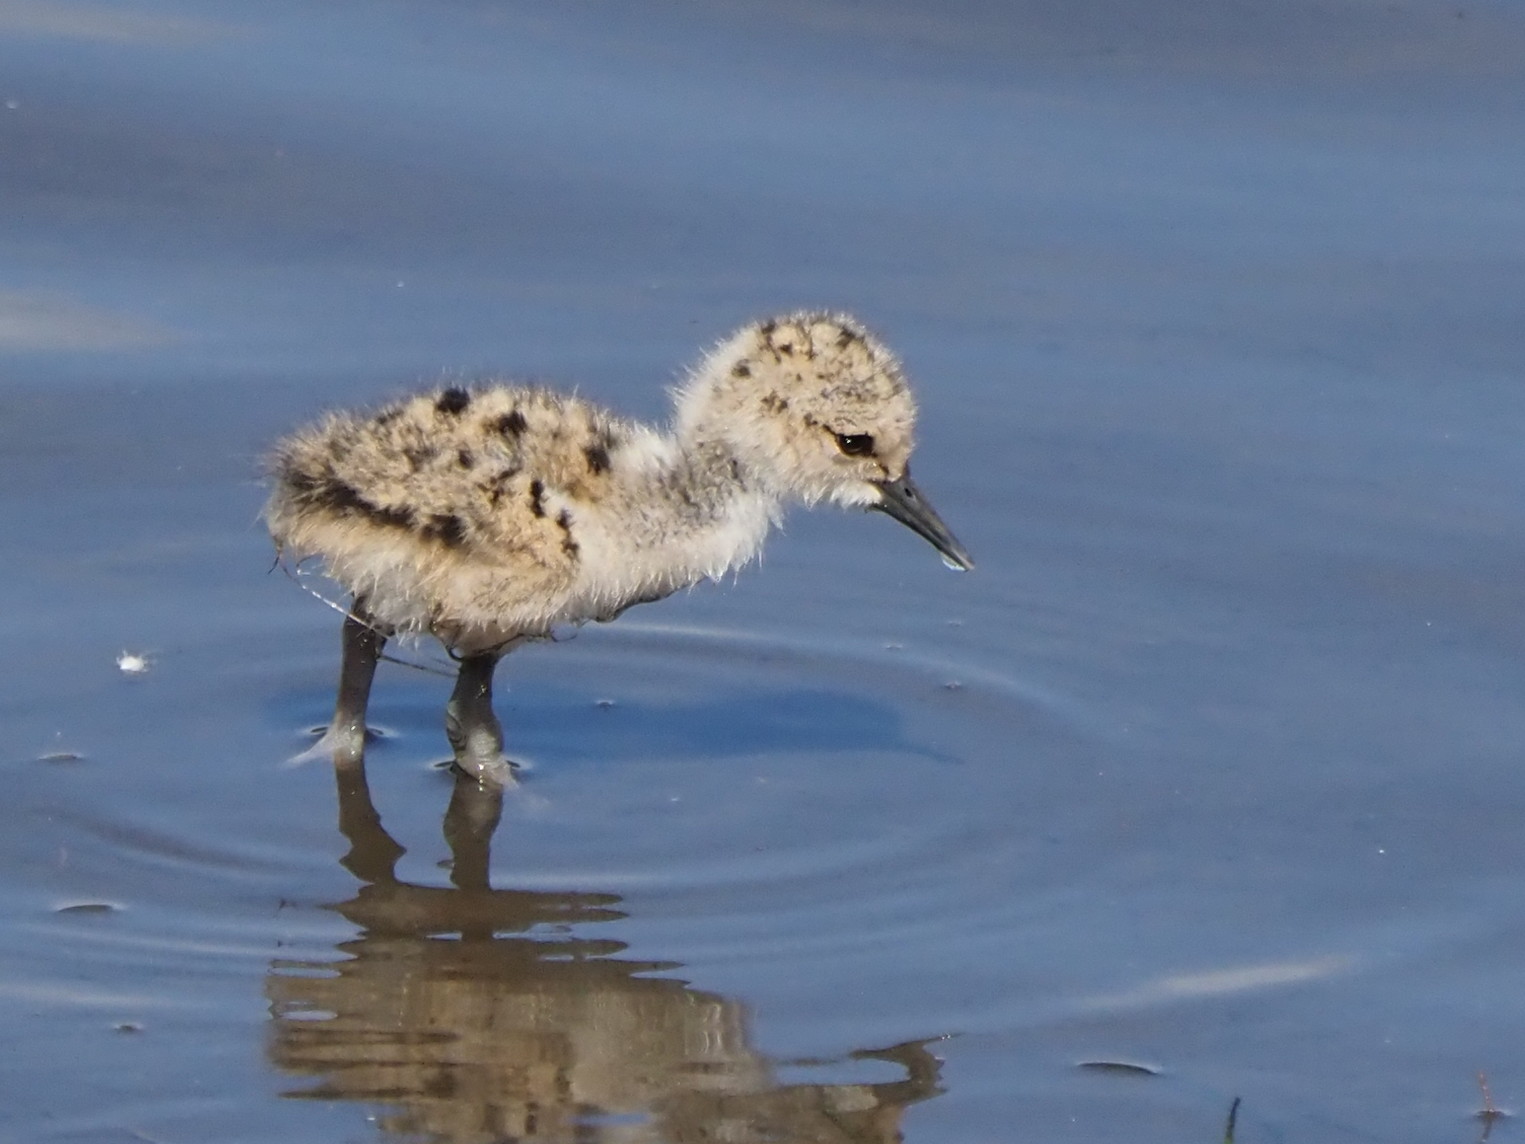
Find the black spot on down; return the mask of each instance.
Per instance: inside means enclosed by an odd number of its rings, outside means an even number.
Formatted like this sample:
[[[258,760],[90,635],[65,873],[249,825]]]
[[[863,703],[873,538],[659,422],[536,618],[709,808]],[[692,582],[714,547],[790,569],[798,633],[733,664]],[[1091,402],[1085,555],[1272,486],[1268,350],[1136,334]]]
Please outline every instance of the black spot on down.
[[[464,543],[466,536],[466,527],[461,518],[453,514],[433,514],[426,525],[421,530],[422,534],[431,539],[437,540],[448,547],[459,547]]]
[[[590,472],[595,475],[607,472],[611,465],[608,440],[606,436],[601,437],[585,446],[583,451]]]
[[[433,461],[439,454],[438,446],[424,444],[406,446],[402,451],[411,471],[417,472],[427,464]]]
[[[294,472],[286,475],[285,483],[300,503],[315,508],[325,509],[337,515],[358,515],[376,524],[388,527],[411,528],[414,524],[413,514],[407,508],[395,508],[378,505],[366,498],[354,486],[334,476]]]
[[[561,546],[564,553],[571,557],[577,556],[580,547],[571,535],[571,518],[568,510],[564,509],[558,514],[556,522],[563,532]]]
[[[516,409],[499,416],[492,424],[492,428],[501,435],[505,437],[515,437],[524,432],[527,427],[527,422],[522,412]]]
[[[435,407],[438,412],[447,415],[458,415],[468,407],[472,399],[471,395],[467,390],[457,387],[451,387],[443,391],[436,400]]]

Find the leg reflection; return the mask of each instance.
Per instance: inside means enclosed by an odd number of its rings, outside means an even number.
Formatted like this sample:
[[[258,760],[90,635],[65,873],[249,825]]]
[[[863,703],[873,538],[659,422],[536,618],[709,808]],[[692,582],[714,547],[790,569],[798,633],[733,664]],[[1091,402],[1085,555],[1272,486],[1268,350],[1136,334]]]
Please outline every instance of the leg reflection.
[[[363,883],[395,883],[395,864],[406,852],[385,829],[371,799],[365,767],[361,765],[335,767],[338,802],[339,831],[350,842],[350,850],[340,859],[341,865]]]
[[[384,829],[360,767],[338,770],[339,827],[351,845],[341,862],[362,884],[351,899],[328,907],[355,928],[351,937],[306,959],[273,963],[265,985],[274,1017],[267,1048],[273,1067],[307,1082],[292,1098],[356,1103],[389,1138],[475,1144],[511,1139],[552,1144],[631,1140],[889,1144],[898,1140],[904,1109],[938,1094],[939,1063],[922,1041],[853,1055],[892,1061],[904,1075],[882,1084],[784,1083],[773,1060],[751,1046],[748,1012],[734,999],[693,988],[670,975],[678,964],[627,958],[623,942],[589,935],[589,928],[625,917],[616,894],[491,888],[490,846],[502,812],[502,790],[458,775],[443,829],[453,857],[449,885],[408,884],[396,875],[403,849]]]
[[[500,822],[503,806],[503,788],[497,784],[485,784],[463,773],[456,773],[451,800],[444,819],[444,836],[452,854],[451,881],[460,890],[489,890],[490,840]]]

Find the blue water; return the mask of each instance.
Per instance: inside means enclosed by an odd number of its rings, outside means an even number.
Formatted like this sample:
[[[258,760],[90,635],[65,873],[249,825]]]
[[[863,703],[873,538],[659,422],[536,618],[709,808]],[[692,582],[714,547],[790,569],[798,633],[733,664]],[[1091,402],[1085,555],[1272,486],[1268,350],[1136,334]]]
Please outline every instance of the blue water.
[[[0,625],[0,772],[0,1138],[34,1141],[893,1141],[1219,1141],[1236,1095],[1239,1142],[1475,1140],[1481,1071],[1502,1107],[1524,1103],[1525,643],[1523,389],[1525,15],[1508,3],[961,3],[837,2],[166,4],[15,0],[0,5]],[[331,709],[339,618],[276,570],[259,522],[261,451],[322,408],[381,400],[444,376],[508,375],[567,385],[636,417],[665,417],[665,390],[705,347],[755,315],[820,304],[857,312],[903,355],[923,405],[916,477],[980,564],[960,577],[885,518],[796,513],[759,568],[505,661],[498,707],[527,781],[500,804],[442,772],[444,678],[385,665],[374,697],[368,790],[289,760]]]

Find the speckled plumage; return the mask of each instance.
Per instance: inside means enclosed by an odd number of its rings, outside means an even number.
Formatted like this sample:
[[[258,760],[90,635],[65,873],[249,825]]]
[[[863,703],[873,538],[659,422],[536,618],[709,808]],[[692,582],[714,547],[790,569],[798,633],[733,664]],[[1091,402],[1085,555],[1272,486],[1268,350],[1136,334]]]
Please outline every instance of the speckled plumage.
[[[957,567],[970,565],[966,554],[908,481],[907,466],[913,442],[915,404],[896,357],[850,317],[804,312],[743,328],[708,354],[677,394],[674,426],[665,433],[614,415],[581,399],[543,389],[501,385],[439,388],[368,413],[334,413],[279,443],[272,456],[274,487],[265,515],[276,544],[286,558],[320,557],[330,575],[353,594],[369,625],[381,633],[431,633],[462,656],[499,654],[521,639],[545,636],[555,624],[611,618],[625,608],[731,570],[753,557],[784,506],[792,501],[885,509],[927,538]]]

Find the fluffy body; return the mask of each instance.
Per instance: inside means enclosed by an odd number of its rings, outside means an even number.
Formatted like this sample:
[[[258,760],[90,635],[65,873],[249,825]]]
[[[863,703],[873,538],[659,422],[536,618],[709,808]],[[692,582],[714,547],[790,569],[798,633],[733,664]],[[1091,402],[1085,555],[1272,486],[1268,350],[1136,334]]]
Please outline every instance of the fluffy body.
[[[906,479],[916,408],[896,357],[854,320],[838,314],[804,313],[746,327],[712,350],[676,394],[676,416],[667,432],[629,421],[573,396],[512,385],[436,389],[366,413],[336,412],[279,443],[272,456],[273,491],[264,515],[282,556],[298,560],[316,556],[385,633],[431,633],[462,656],[504,650],[523,639],[544,636],[557,624],[610,619],[626,608],[734,569],[754,557],[786,503],[830,500],[845,506],[880,507],[883,483]]]

